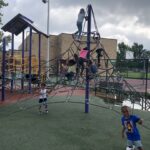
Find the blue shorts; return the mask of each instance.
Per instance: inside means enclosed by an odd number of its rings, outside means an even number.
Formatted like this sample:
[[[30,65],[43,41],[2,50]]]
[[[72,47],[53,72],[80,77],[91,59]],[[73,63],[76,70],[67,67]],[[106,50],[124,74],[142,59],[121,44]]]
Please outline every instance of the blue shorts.
[[[127,147],[128,147],[132,148],[133,146],[133,144],[136,148],[141,147],[142,147],[142,145],[141,140],[134,141],[128,140],[127,141]]]

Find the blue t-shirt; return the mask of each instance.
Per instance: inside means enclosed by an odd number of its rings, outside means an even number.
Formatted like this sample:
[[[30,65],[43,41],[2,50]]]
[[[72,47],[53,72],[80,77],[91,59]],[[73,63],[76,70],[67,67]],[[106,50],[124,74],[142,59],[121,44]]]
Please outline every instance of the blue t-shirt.
[[[90,68],[92,73],[95,74],[97,71],[97,66],[96,65],[92,65],[91,68]]]
[[[122,125],[125,127],[126,131],[127,139],[130,140],[134,141],[141,140],[139,132],[136,126],[136,123],[141,119],[139,117],[134,115],[130,115],[129,118],[125,118],[124,115],[121,120],[122,121]]]

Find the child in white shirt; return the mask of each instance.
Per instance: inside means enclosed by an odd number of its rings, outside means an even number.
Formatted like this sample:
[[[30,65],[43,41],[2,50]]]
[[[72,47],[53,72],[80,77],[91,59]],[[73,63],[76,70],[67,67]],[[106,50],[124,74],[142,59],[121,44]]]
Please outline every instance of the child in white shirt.
[[[42,83],[41,86],[39,100],[39,111],[41,115],[42,111],[42,106],[44,106],[44,110],[47,114],[48,113],[48,109],[47,100],[47,91],[45,83]]]

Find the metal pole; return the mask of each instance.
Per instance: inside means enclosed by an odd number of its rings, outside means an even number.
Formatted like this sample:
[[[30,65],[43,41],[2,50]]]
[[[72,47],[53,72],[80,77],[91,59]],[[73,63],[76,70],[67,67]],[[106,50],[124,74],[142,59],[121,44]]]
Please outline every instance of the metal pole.
[[[24,88],[24,30],[22,33],[22,73],[21,86],[22,91]]]
[[[146,61],[145,68],[146,66],[146,76],[145,81],[146,79],[145,88],[145,109],[146,111],[147,101],[147,92],[148,78],[148,66],[149,60],[148,59],[144,60]]]
[[[38,74],[39,79],[40,79],[41,71],[41,34],[39,34],[39,48],[38,55],[39,61]]]
[[[49,20],[50,14],[49,16],[50,12],[50,0],[47,0],[48,7],[47,12],[47,33],[48,37],[47,42],[47,76],[49,79],[49,72],[50,64],[49,60],[50,62],[50,56],[49,55],[50,51],[49,53],[50,49],[50,40],[49,27]]]
[[[2,55],[3,53],[2,58],[3,56],[2,65],[2,96],[1,94],[2,98],[2,102],[3,101],[5,100],[5,66],[6,62],[5,64],[6,60],[5,61],[6,54],[5,56],[6,50],[6,40],[7,39],[3,38],[3,51]]]
[[[109,72],[108,68],[106,71],[106,99],[109,104],[108,95],[108,70]],[[108,59],[105,59],[106,63],[106,67],[107,69],[108,67]]]
[[[12,33],[12,43],[11,43],[11,58],[14,59],[13,57],[14,57],[14,34]],[[14,72],[11,72],[11,92],[13,92],[13,86],[14,86]],[[12,63],[14,63],[12,62]],[[13,68],[13,69],[15,69]],[[13,67],[14,67],[14,66]]]
[[[86,82],[85,97],[85,113],[88,113],[89,111],[89,70],[88,65],[90,58],[90,45],[91,31],[91,12],[92,6],[90,5],[88,5],[88,10],[87,23],[88,21],[87,26],[87,49],[89,52],[87,56],[87,60],[86,75]]]
[[[32,64],[31,66],[32,60],[32,29],[30,26],[30,39],[29,52],[29,93],[31,93],[31,80],[32,76],[31,78]]]
[[[50,39],[49,35],[50,37],[49,31],[49,27],[50,13],[50,0],[42,0],[43,3],[47,3],[47,36],[48,34],[47,43],[47,54],[46,58],[47,56],[46,61],[47,61],[46,66],[46,74],[49,79],[49,73],[50,61],[49,63],[50,59],[49,52],[50,54],[49,50],[50,52]]]

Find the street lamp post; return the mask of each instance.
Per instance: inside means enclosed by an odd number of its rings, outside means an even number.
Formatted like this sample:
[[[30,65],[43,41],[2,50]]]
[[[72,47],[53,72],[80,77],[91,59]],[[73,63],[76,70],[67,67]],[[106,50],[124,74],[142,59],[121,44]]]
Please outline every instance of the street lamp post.
[[[43,3],[47,3],[47,36],[48,34],[47,43],[47,61],[46,65],[47,63],[46,67],[47,69],[46,70],[47,74],[46,74],[49,79],[49,75],[50,61],[49,63],[50,59],[49,55],[50,47],[50,40],[49,27],[49,22],[50,18],[49,20],[50,16],[49,13],[50,15],[50,0],[42,0]]]

